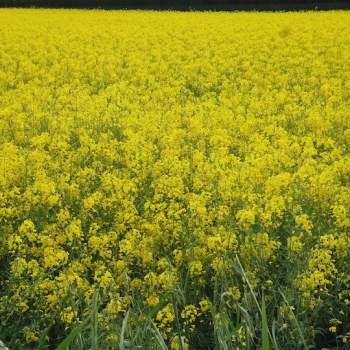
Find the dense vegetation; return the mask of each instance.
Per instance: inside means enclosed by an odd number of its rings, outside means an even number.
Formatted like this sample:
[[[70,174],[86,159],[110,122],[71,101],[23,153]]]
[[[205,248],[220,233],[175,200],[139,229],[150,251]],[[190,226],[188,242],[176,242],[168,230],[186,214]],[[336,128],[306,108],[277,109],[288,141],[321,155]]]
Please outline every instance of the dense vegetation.
[[[73,349],[300,349],[316,348],[347,349],[350,341],[350,115],[350,14],[345,12],[269,14],[237,14],[21,10],[0,10],[0,304],[0,339],[11,349],[44,349],[46,344]]]

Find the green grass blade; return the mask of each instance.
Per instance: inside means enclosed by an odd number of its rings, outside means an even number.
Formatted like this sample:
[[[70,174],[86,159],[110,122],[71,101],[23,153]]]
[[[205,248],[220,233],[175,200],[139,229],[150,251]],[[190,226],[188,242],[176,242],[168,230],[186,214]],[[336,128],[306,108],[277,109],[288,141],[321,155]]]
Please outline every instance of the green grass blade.
[[[98,305],[97,307],[98,299],[98,295],[96,291],[93,296],[92,305],[91,324],[91,346],[92,344],[91,350],[98,350]]]
[[[173,304],[175,316],[176,325],[178,336],[179,348],[180,350],[184,350],[184,348],[182,340],[182,335],[180,323],[180,322],[178,314],[177,301],[173,296]]]
[[[301,328],[299,323],[296,317],[294,312],[293,311],[290,307],[290,305],[287,299],[282,291],[280,289],[280,293],[284,301],[288,307],[289,307],[293,317],[293,319],[297,329],[302,342],[305,349],[305,350],[309,350],[309,347],[308,347],[305,339]]]
[[[246,282],[253,298],[260,314],[263,321],[263,313],[262,309],[259,304],[256,296],[243,267],[237,254],[236,256],[236,260],[238,264],[239,268],[239,272]],[[268,336],[271,340],[273,343],[273,338],[267,325],[266,329],[265,329],[268,335]],[[266,305],[265,307],[265,308],[266,326],[267,324],[266,309]],[[277,349],[277,345],[278,344],[274,343],[276,349]]]
[[[269,331],[267,317],[266,310],[266,306],[265,301],[263,296],[262,299],[262,309],[261,307],[262,313],[262,350],[270,350],[269,339]]]
[[[52,326],[48,327],[47,327],[41,335],[39,339],[38,345],[36,349],[37,350],[41,350],[45,348],[46,346],[47,348],[46,337],[47,335],[51,327]]]
[[[275,350],[278,350],[278,347],[276,337],[276,324],[277,324],[275,320],[274,319],[272,326],[272,331],[271,329],[272,336],[272,340],[273,346]]]
[[[78,335],[84,328],[86,326],[84,321],[84,323],[80,324],[74,328],[72,330],[68,336],[60,343],[56,349],[57,350],[67,350],[74,340]]]
[[[129,309],[126,314],[123,320],[122,325],[120,336],[120,340],[119,345],[120,350],[126,350],[125,343],[125,334],[127,326],[129,314],[130,313],[130,309]]]
[[[168,350],[167,345],[166,345],[164,340],[157,326],[151,321],[152,328],[151,330],[152,332],[155,336],[157,340],[159,345],[160,345],[161,350]]]

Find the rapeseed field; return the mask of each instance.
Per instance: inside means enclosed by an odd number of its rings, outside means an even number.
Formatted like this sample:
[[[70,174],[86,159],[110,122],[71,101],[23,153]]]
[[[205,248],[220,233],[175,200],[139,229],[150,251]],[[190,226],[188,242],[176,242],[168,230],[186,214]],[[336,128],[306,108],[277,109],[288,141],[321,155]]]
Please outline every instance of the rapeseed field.
[[[0,13],[0,340],[10,349],[189,349],[193,350],[210,349],[349,349],[350,327],[350,12],[262,13],[201,13],[2,9]]]

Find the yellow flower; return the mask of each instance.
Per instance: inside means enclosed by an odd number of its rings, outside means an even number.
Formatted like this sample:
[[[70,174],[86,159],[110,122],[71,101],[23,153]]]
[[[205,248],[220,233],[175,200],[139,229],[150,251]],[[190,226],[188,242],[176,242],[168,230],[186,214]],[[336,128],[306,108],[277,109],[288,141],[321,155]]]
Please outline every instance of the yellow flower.
[[[302,250],[303,246],[303,244],[299,236],[292,236],[287,239],[287,245],[289,250],[293,253],[298,253]]]
[[[189,345],[186,338],[183,335],[181,338],[178,336],[176,336],[172,339],[171,344],[171,350],[178,350],[182,349],[185,350],[189,350]]]
[[[241,210],[237,213],[236,217],[239,223],[243,228],[248,229],[253,225],[254,225],[255,221],[256,214],[255,214],[254,210]]]
[[[192,276],[196,276],[201,275],[203,271],[203,267],[201,262],[199,261],[194,261],[189,264],[189,271]]]
[[[99,279],[99,283],[102,288],[107,288],[111,283],[113,279],[113,278],[112,274],[108,271],[106,271]]]
[[[73,310],[71,306],[68,307],[66,307],[63,311],[62,309],[61,315],[61,319],[64,323],[69,324],[71,324],[72,323],[74,318],[74,314]]]
[[[146,300],[146,303],[150,306],[155,306],[159,304],[159,300],[158,296],[154,295],[149,296]]]
[[[156,316],[156,320],[158,321],[160,328],[165,328],[169,326],[175,319],[175,317],[173,309],[173,305],[170,303],[169,303],[158,312]]]
[[[331,326],[330,328],[329,326],[329,331],[332,333],[336,333],[337,331],[337,327],[335,326]]]
[[[31,343],[36,342],[39,338],[37,334],[34,330],[27,327],[25,327],[23,331],[24,331],[25,337],[27,343]]]
[[[298,226],[302,228],[305,232],[310,233],[313,227],[313,225],[308,216],[309,215],[303,214],[295,217],[295,221]]]

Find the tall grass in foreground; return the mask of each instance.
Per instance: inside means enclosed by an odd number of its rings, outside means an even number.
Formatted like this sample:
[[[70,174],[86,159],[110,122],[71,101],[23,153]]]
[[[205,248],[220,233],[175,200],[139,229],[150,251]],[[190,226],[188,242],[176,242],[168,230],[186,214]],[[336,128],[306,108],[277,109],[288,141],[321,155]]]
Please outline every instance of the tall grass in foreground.
[[[279,345],[282,329],[275,328],[278,323],[274,318],[276,313],[275,304],[266,303],[263,291],[254,290],[237,255],[235,261],[235,268],[242,277],[245,285],[245,292],[240,301],[230,302],[232,296],[227,291],[216,296],[217,303],[211,306],[211,322],[207,326],[208,332],[205,339],[197,340],[193,338],[190,345],[183,340],[189,337],[182,329],[179,322],[178,327],[178,335],[171,339],[165,337],[154,322],[151,315],[145,313],[135,305],[128,310],[120,320],[109,324],[101,324],[99,320],[99,311],[102,307],[99,303],[99,290],[94,293],[89,313],[86,318],[74,326],[64,339],[56,338],[57,345],[49,344],[46,340],[50,327],[43,332],[35,350],[51,349],[62,350],[103,350],[107,349],[116,350],[142,349],[177,350],[198,349],[229,350],[233,349],[242,350],[283,350],[287,348]],[[292,312],[293,322],[290,326],[289,334],[295,334],[298,340],[293,343],[300,345],[296,348],[293,344],[293,349],[309,350],[315,347],[306,344],[303,332],[296,315]],[[277,290],[275,297],[280,296],[281,306],[290,307],[288,300],[281,290]],[[180,306],[183,301],[178,291],[174,291],[174,297],[179,297],[174,302]],[[112,328],[114,336],[114,341],[107,340],[105,336],[108,329],[109,336]],[[5,346],[0,343],[0,350],[6,350]],[[178,321],[181,318],[177,314]]]

